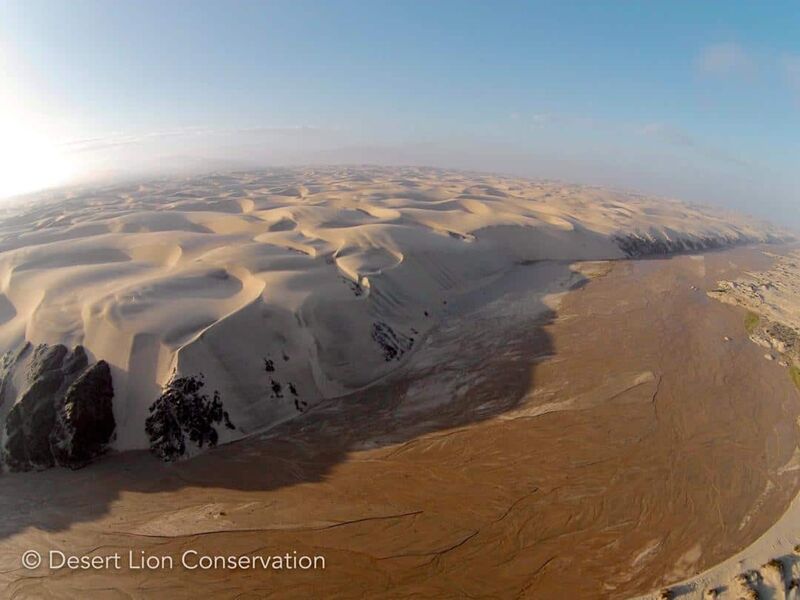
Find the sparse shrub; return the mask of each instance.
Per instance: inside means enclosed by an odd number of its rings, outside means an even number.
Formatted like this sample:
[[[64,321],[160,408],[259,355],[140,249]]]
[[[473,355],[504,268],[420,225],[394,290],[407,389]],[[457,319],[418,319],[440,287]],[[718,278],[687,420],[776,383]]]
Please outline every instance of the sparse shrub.
[[[746,587],[750,585],[757,584],[761,580],[761,576],[759,572],[755,570],[749,570],[739,574],[735,577],[735,581],[741,585]]]
[[[756,570],[750,570],[739,574],[735,577],[735,581],[741,586],[744,600],[760,600],[760,595],[758,591],[758,586],[763,579],[761,573]]]
[[[773,558],[764,565],[765,569],[769,568],[774,570],[781,578],[782,581],[785,576],[785,570],[784,563],[780,560],[776,558]]]
[[[754,333],[760,322],[760,318],[758,314],[752,311],[748,311],[745,317],[744,323],[747,333],[750,334]]]
[[[800,367],[795,365],[791,365],[789,369],[790,377],[799,391],[800,389]],[[796,545],[795,549],[796,553],[798,548]]]

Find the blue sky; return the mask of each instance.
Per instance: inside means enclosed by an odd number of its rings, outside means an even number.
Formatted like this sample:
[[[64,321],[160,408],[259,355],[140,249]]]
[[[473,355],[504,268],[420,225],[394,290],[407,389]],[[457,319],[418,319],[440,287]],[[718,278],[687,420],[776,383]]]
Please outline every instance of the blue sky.
[[[390,2],[201,2],[0,0],[0,135],[0,160],[15,167],[0,195],[85,177],[187,168],[196,169],[316,162],[373,162],[431,164],[603,184],[728,205],[763,214],[799,213],[796,194],[800,184],[800,10],[798,2]]]

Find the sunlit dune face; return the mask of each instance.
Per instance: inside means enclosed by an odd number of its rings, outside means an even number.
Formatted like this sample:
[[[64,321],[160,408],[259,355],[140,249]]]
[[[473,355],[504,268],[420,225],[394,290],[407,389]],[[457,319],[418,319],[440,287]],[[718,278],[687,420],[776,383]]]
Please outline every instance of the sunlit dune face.
[[[11,111],[0,113],[0,197],[4,197],[54,186],[66,182],[71,175],[72,169],[69,160],[53,141],[30,120]]]

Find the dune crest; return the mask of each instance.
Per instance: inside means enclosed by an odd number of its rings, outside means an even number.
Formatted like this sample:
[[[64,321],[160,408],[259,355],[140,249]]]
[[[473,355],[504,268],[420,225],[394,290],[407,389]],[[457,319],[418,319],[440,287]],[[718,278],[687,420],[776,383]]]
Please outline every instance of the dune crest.
[[[145,422],[162,389],[174,378],[202,376],[208,397],[219,396],[232,426],[215,428],[220,442],[230,441],[295,417],[320,402],[371,384],[401,366],[433,328],[450,300],[492,284],[493,279],[519,262],[603,260],[783,240],[784,234],[769,225],[672,201],[587,187],[415,168],[362,168],[289,169],[207,176],[55,193],[7,208],[0,224],[0,351],[11,357],[28,343],[84,347],[92,361],[107,361],[113,381],[116,434],[110,446],[120,450],[149,447]],[[25,391],[25,381],[12,372],[3,388],[0,441],[7,442],[6,416]],[[189,442],[186,454],[198,449]]]

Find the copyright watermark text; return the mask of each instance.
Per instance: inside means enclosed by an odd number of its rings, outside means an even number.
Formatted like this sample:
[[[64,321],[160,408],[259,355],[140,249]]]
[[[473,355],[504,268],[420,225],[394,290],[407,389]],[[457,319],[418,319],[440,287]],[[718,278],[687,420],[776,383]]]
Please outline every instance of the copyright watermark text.
[[[237,555],[209,554],[190,549],[177,556],[169,555],[150,554],[141,550],[132,550],[104,555],[89,554],[85,555],[65,553],[59,550],[52,550],[45,552],[26,550],[21,557],[22,566],[26,569],[33,570],[43,566],[51,570],[171,570],[178,569],[207,571],[212,570],[298,570],[302,571],[315,570],[324,570],[326,566],[325,557],[318,555],[305,555],[294,551],[283,554],[247,554]]]

